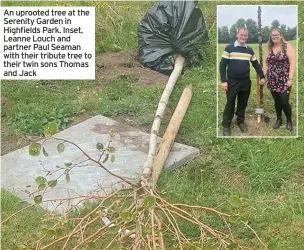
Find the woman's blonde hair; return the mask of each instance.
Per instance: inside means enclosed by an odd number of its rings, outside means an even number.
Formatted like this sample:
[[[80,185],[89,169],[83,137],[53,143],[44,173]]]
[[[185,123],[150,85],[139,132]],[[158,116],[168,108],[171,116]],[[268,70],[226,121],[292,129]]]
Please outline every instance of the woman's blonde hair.
[[[272,42],[271,35],[274,30],[275,31],[279,32],[281,37],[282,43],[286,43],[286,41],[280,29],[276,28],[272,29],[269,35],[269,39],[267,45],[268,51],[271,51],[274,45],[273,40]]]

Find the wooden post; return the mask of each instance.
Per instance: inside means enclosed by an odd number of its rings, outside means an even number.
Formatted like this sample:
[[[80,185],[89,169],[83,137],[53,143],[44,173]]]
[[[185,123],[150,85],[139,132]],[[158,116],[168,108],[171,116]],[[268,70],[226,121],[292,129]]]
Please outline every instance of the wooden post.
[[[257,73],[257,78],[256,93],[256,104],[259,109],[260,107],[260,89],[261,85],[259,84],[259,80],[260,80],[259,76]],[[258,114],[257,118],[257,122],[260,123],[261,119],[261,114]]]
[[[262,68],[263,68],[263,64],[262,49],[262,41],[261,22],[261,6],[258,6],[258,35],[259,53],[259,61]],[[263,86],[261,85],[259,85],[259,77],[257,74],[257,86],[256,97],[257,107],[259,108],[263,108],[264,103],[263,102]],[[261,120],[261,117],[264,115],[258,114],[258,124]]]
[[[160,174],[169,154],[180,126],[191,100],[192,96],[192,88],[188,86],[184,90],[177,106],[174,112],[166,130],[161,142],[158,148],[158,151],[155,157],[153,167],[153,171],[152,178],[153,188],[155,188]]]

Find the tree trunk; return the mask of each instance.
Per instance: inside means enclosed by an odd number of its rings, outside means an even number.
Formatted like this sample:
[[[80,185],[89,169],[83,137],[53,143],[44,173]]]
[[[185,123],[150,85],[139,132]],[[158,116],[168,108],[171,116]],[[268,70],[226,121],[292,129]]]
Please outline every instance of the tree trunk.
[[[167,128],[159,147],[157,154],[154,160],[153,169],[153,173],[152,178],[153,188],[155,188],[160,174],[168,156],[175,139],[177,133],[191,100],[192,95],[192,91],[191,87],[186,87],[184,90],[182,95],[176,108]]]
[[[262,40],[261,23],[261,6],[258,6],[258,35],[259,53],[259,61],[262,68],[263,68],[263,64],[262,49]],[[263,85],[260,85],[259,82],[259,77],[257,74],[257,95],[256,99],[258,108],[263,108]],[[258,116],[258,124],[261,120],[262,115],[260,113]]]
[[[152,169],[154,159],[157,147],[157,138],[162,118],[170,96],[179,77],[182,71],[184,64],[185,58],[179,54],[175,60],[175,64],[174,69],[170,76],[165,88],[162,94],[156,113],[154,121],[152,127],[150,136],[149,149],[148,155],[144,164],[141,176],[142,184],[145,185],[151,183],[151,179]]]

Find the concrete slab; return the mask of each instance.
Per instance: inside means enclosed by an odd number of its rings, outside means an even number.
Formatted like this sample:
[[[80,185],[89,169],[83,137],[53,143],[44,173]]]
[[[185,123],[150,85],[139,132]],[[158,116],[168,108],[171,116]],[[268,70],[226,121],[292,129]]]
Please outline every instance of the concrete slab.
[[[56,166],[63,167],[65,162],[73,162],[73,164],[79,164],[79,167],[72,169],[70,174],[71,180],[67,183],[63,175],[58,180],[57,187],[47,190],[44,195],[42,207],[51,211],[64,212],[69,206],[74,206],[83,199],[81,198],[73,199],[70,203],[58,201],[64,198],[90,195],[100,195],[111,192],[115,189],[123,187],[118,179],[110,175],[94,163],[90,162],[82,162],[87,158],[74,146],[66,143],[64,153],[58,153],[56,148],[59,141],[48,141],[44,145],[49,155],[47,158],[43,154],[33,157],[28,154],[28,146],[7,154],[1,157],[1,187],[14,193],[24,200],[33,203],[33,198],[29,197],[28,193],[36,190],[35,178],[40,175],[45,176],[47,170],[59,170]],[[140,173],[148,151],[148,144],[150,135],[127,125],[120,123],[106,117],[98,115],[56,134],[55,137],[68,140],[74,142],[94,159],[98,159],[99,153],[95,146],[99,142],[106,145],[110,138],[108,132],[113,128],[115,135],[112,145],[116,148],[114,164],[109,160],[105,165],[108,169],[117,174],[134,180],[138,179]],[[165,165],[165,168],[179,167],[196,157],[199,153],[199,149],[178,143],[174,143],[170,154]],[[57,178],[64,173],[62,170],[46,177],[49,180]],[[56,199],[57,201],[47,201]]]

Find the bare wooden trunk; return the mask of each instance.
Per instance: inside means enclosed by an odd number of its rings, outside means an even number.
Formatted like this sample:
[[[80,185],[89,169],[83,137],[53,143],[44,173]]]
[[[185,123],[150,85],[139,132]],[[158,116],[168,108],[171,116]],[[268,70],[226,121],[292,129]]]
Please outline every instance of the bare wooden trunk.
[[[258,35],[259,53],[259,61],[262,68],[263,68],[262,48],[262,38],[261,19],[261,6],[258,6]],[[259,77],[257,74],[257,104],[258,108],[263,108],[264,105],[263,100],[263,86],[261,85],[259,85]],[[258,117],[258,123],[261,122],[261,119],[263,115],[259,114]]]
[[[155,155],[157,147],[157,138],[162,118],[170,96],[179,77],[182,71],[184,64],[185,58],[179,54],[175,60],[175,64],[174,69],[170,76],[165,88],[163,92],[158,106],[153,124],[151,130],[148,155],[144,163],[142,172],[141,177],[142,185],[147,185],[150,181],[153,169],[152,168]]]
[[[168,156],[175,139],[177,133],[180,127],[182,121],[184,117],[191,100],[192,96],[192,87],[186,87],[183,92],[183,93],[175,110],[166,130],[158,149],[157,155],[155,157],[153,167],[153,171],[152,178],[153,188],[155,188],[160,174]]]
[[[260,89],[261,85],[259,83],[260,78],[259,77],[257,73],[257,79],[256,94],[256,104],[259,109],[260,107]],[[259,124],[261,120],[261,116],[259,113],[257,117],[257,121]]]

